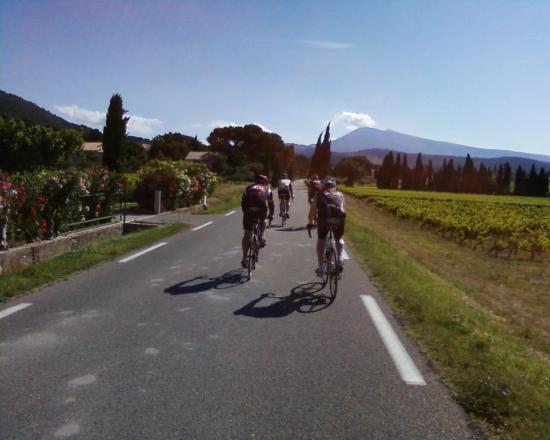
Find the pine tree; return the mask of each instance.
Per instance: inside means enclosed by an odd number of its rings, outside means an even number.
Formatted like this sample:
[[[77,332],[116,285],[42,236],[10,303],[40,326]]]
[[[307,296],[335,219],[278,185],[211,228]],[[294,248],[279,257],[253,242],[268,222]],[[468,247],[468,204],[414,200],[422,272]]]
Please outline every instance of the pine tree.
[[[111,97],[109,106],[106,117],[106,124],[103,131],[103,164],[111,170],[119,171],[121,167],[123,151],[123,145],[125,140],[127,124],[130,118],[124,116],[127,112],[123,107],[123,102],[121,96],[117,93]]]

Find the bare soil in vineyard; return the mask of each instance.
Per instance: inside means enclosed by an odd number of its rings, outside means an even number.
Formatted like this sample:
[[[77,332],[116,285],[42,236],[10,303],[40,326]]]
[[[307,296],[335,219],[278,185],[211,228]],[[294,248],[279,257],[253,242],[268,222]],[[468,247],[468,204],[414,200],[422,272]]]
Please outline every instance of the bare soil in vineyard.
[[[550,280],[550,260],[547,255],[534,261],[513,257],[509,259],[491,256],[481,249],[474,251],[469,247],[463,247],[428,230],[422,230],[417,223],[399,218],[388,213],[382,212],[362,200],[349,196],[347,198],[348,210],[354,218],[363,223],[433,273],[448,281],[465,294],[465,300],[471,305],[488,313],[497,321],[503,324],[509,333],[523,341],[523,344],[545,359],[550,359]]]

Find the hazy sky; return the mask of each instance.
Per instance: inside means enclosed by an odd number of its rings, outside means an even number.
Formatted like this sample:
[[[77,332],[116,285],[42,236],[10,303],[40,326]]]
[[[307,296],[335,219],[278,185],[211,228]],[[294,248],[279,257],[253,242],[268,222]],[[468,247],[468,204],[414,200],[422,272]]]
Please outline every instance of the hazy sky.
[[[110,96],[119,91],[131,117],[130,133],[148,137],[171,130],[205,138],[215,125],[257,123],[280,134],[286,142],[313,143],[329,118],[333,121],[333,138],[362,125],[470,145],[550,154],[550,1],[335,1],[104,1],[84,0],[46,1],[0,0],[0,88],[28,99],[69,120],[101,128]]]

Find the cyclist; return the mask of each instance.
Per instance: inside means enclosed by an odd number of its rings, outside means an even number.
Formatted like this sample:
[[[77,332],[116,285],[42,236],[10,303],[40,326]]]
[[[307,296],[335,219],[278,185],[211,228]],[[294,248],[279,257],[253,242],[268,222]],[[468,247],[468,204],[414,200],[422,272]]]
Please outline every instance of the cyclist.
[[[291,181],[286,173],[282,173],[281,177],[278,181],[277,185],[278,189],[278,195],[280,202],[280,215],[282,218],[283,206],[286,206],[286,218],[289,219],[289,210],[290,198],[294,199],[294,194]]]
[[[345,223],[344,195],[336,189],[336,183],[333,178],[329,177],[322,180],[322,189],[316,194],[316,201],[318,216],[318,236],[317,247],[318,267],[315,271],[318,276],[322,276],[323,256],[326,238],[329,231],[329,223],[333,230],[337,253],[337,264],[339,272],[343,270],[342,253],[344,243],[343,239]]]
[[[321,190],[322,185],[319,179],[317,174],[313,174],[308,182],[308,201],[310,205],[308,215],[308,224],[307,226],[309,230],[313,225],[314,220],[316,216],[317,206],[316,197],[317,193]]]
[[[242,241],[242,245],[243,257],[241,263],[243,269],[247,267],[246,257],[250,246],[250,239],[254,223],[259,219],[260,221],[260,247],[265,247],[264,233],[266,225],[266,218],[272,221],[274,210],[273,193],[268,184],[268,178],[264,175],[258,174],[255,178],[255,182],[244,190],[241,201],[241,206],[243,213],[243,225],[244,233]]]

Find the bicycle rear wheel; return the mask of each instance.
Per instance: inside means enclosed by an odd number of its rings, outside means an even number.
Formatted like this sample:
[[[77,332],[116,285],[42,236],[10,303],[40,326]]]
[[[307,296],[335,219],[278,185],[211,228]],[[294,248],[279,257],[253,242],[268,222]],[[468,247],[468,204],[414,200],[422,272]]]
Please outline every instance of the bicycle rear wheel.
[[[327,253],[327,264],[328,280],[330,296],[330,300],[333,301],[336,297],[338,289],[338,275],[337,258],[335,250],[332,248],[330,248]]]

